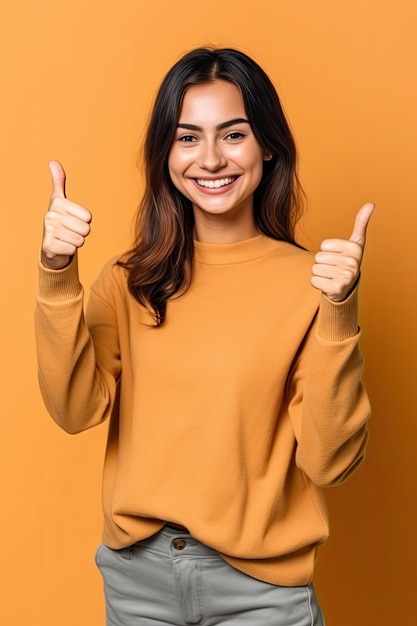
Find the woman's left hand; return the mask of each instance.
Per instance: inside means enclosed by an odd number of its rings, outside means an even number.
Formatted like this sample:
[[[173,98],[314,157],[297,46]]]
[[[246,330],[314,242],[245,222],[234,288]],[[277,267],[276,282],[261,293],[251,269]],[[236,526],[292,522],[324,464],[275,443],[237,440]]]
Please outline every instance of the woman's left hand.
[[[320,290],[332,301],[341,302],[346,299],[353,289],[358,278],[365,245],[367,226],[374,209],[374,204],[368,202],[358,212],[352,234],[349,240],[339,239],[327,239],[322,242],[320,250],[315,257],[315,262],[313,266],[311,284],[316,288]]]

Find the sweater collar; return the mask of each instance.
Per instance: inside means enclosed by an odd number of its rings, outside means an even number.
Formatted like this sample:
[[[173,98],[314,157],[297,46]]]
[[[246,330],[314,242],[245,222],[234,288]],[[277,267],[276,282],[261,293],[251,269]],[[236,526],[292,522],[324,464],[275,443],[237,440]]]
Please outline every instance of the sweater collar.
[[[243,263],[264,256],[276,248],[279,242],[270,238],[263,234],[260,234],[252,238],[229,244],[211,244],[194,241],[194,257],[196,262],[214,265]]]

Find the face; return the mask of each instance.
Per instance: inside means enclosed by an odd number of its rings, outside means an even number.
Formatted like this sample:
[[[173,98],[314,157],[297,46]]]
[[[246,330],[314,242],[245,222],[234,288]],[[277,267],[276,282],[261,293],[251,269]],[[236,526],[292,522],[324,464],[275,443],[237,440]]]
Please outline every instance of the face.
[[[241,93],[234,84],[222,80],[191,87],[186,92],[180,114],[175,136],[168,159],[169,172],[174,185],[193,205],[197,235],[203,234],[204,228],[233,229],[240,238],[247,238],[256,234],[253,213],[253,195],[261,180],[263,169],[263,162],[266,157],[265,152],[257,142],[247,118]]]

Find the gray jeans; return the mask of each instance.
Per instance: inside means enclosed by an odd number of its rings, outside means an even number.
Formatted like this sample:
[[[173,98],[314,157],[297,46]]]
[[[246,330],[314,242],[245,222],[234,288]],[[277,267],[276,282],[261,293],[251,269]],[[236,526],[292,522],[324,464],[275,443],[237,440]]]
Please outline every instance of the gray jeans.
[[[166,526],[157,534],[128,548],[113,550],[101,544],[96,552],[96,562],[103,576],[106,601],[106,626],[185,626],[191,624],[200,624],[207,626],[324,626],[324,621],[312,585],[295,587],[284,587],[272,585],[252,578],[230,566],[214,551],[186,534]]]

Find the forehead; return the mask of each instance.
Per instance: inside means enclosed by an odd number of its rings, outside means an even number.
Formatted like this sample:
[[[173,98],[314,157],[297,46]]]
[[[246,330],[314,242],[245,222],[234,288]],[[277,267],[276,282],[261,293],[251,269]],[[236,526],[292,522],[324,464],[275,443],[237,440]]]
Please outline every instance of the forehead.
[[[180,113],[179,122],[183,122],[194,123],[200,126],[216,125],[227,120],[246,116],[243,99],[240,90],[232,83],[222,80],[216,80],[216,81],[199,85],[192,86],[186,91]]]

